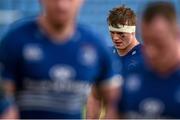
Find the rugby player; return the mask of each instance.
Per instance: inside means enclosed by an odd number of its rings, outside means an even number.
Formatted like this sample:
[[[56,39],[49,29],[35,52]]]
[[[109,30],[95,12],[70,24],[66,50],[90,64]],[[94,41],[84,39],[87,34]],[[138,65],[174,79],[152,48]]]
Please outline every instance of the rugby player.
[[[133,10],[124,6],[120,6],[116,8],[114,8],[110,11],[107,21],[108,19],[109,30],[111,34],[112,40],[114,44],[114,46],[110,48],[111,52],[117,57],[117,61],[119,61],[122,63],[122,72],[124,77],[127,76],[131,73],[129,72],[135,72],[140,69],[140,67],[143,63],[142,54],[141,50],[142,46],[136,38],[135,34],[136,30],[136,16]],[[107,115],[106,114],[106,108],[102,105],[106,103],[104,103],[101,97],[101,94],[98,94],[96,98],[89,96],[89,99],[87,107],[87,118],[99,118],[98,116],[113,118],[116,118],[114,112],[115,112],[112,108],[111,113],[113,114]],[[121,66],[116,66],[117,68]]]
[[[108,104],[112,104],[111,93],[115,93],[121,81],[119,73],[114,66],[113,57],[101,41],[102,38],[97,34],[93,32],[86,26],[77,23],[76,19],[79,10],[84,0],[40,0],[42,7],[42,12],[40,16],[27,20],[23,20],[12,25],[10,30],[4,37],[1,43],[0,52],[0,61],[4,67],[2,73],[2,77],[8,92],[16,97],[17,103],[20,113],[20,118],[26,118],[30,119],[34,118],[39,119],[57,118],[70,119],[78,119],[82,118],[82,109],[86,103],[87,97],[91,91],[93,85],[93,91],[97,92],[96,90],[100,91]]]
[[[173,4],[169,2],[154,2],[148,4],[145,9],[142,16],[142,37],[144,41],[143,53],[145,58],[145,63],[143,68],[135,73],[131,74],[125,78],[123,86],[122,95],[118,107],[120,118],[176,118],[180,118],[180,86],[180,53],[179,51],[180,47],[178,37],[177,17],[175,8]]]
[[[136,38],[135,34],[136,30],[136,15],[132,9],[124,6],[119,6],[121,7],[113,8],[110,12],[108,18],[109,31],[110,31],[113,43],[114,43],[113,51],[116,55],[122,62],[122,69],[124,74],[131,71],[136,70],[137,70],[140,65],[143,63],[142,56],[141,48],[142,46]]]

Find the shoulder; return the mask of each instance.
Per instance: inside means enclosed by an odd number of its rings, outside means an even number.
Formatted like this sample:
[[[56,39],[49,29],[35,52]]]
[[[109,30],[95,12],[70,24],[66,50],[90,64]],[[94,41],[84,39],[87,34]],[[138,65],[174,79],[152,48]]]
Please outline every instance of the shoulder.
[[[20,20],[19,20],[15,22],[10,25],[7,31],[2,37],[1,41],[0,42],[1,49],[5,48],[9,48],[13,49],[10,51],[16,50],[16,51],[20,49],[22,45],[25,41],[24,39],[30,38],[29,37],[29,32],[32,32],[34,30],[34,26],[33,26],[35,22],[35,20],[33,19],[22,19]]]
[[[87,38],[87,36],[92,37],[97,37],[97,30],[96,32],[93,28],[92,30],[92,27],[89,26],[84,24],[77,24],[77,28],[80,33],[84,35],[82,36],[86,36]]]
[[[142,59],[143,59],[143,54],[142,49],[143,45],[141,44],[139,44],[133,48],[130,55],[135,58]]]
[[[36,21],[36,18],[35,17],[31,17],[31,19],[29,16],[28,18],[24,18],[20,19],[9,25],[9,27],[7,31],[4,35],[3,37],[5,37],[9,35],[13,35],[22,34],[28,30],[29,31],[33,29],[35,25]]]
[[[119,57],[117,50],[114,46],[109,46],[108,48],[111,53],[112,54],[118,57]]]
[[[144,60],[143,49],[143,44],[138,44],[135,48],[136,54],[137,52],[136,56],[143,60]]]
[[[78,27],[77,28],[80,33],[82,38],[87,41],[92,43],[101,44],[105,45],[105,41],[103,37],[104,36],[97,32],[96,30],[91,28],[90,26],[82,24],[78,24]]]
[[[110,54],[110,49],[109,51],[106,41],[105,43],[105,38],[97,31],[86,25],[78,24],[78,32],[80,32],[81,38],[81,40],[82,38],[84,42],[87,42],[94,45],[94,47],[97,47],[95,48],[102,52],[107,52],[105,53],[109,52]]]
[[[135,46],[134,49],[135,50],[139,53],[143,53],[142,52],[143,45],[141,44],[139,44]]]

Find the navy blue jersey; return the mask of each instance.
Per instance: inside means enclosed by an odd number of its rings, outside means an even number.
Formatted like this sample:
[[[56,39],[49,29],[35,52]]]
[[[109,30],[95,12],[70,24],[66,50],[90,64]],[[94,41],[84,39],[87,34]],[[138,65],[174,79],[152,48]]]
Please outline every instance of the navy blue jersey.
[[[112,52],[113,50],[113,55],[114,53],[117,57],[117,61],[118,60],[122,62],[122,69],[123,75],[126,75],[130,73],[131,72],[133,72],[139,70],[141,65],[142,65],[144,60],[143,61],[142,52],[141,50],[142,46],[143,45],[139,44],[137,45],[129,51],[126,55],[122,56],[119,55],[116,49],[116,48],[113,47]]]
[[[178,68],[170,73],[169,75],[160,75],[154,72],[149,68],[144,65],[143,69],[139,71],[130,74],[125,78],[123,86],[122,95],[119,104],[118,108],[120,113],[121,113],[122,117],[129,118],[180,118],[180,69]]]
[[[3,71],[2,76],[4,80],[11,80],[16,84],[17,92],[17,103],[19,107],[22,119],[23,118],[81,118],[82,113],[82,109],[86,102],[86,99],[91,89],[91,85],[96,84],[101,85],[108,82],[112,78],[117,75],[114,66],[113,58],[108,50],[98,36],[91,31],[86,29],[84,25],[77,25],[75,33],[72,37],[60,43],[52,42],[58,40],[54,40],[48,36],[46,32],[41,29],[38,24],[36,19],[21,22],[11,28],[11,29],[5,36],[2,41],[0,49],[0,60],[4,67]]]

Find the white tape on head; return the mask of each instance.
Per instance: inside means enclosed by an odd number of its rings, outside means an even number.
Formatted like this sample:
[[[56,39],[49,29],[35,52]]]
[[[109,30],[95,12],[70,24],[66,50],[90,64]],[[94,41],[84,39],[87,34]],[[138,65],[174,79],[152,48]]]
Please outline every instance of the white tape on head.
[[[120,32],[131,33],[135,33],[136,29],[136,26],[130,26],[118,24],[117,27],[119,28],[114,27],[111,25],[109,26],[109,30],[113,32]]]

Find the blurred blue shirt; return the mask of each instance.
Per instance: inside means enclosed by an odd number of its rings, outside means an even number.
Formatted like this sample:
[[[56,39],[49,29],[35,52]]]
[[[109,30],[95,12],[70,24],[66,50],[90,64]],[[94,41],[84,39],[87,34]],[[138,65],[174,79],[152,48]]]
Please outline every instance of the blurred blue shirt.
[[[146,119],[150,118],[153,119],[157,118],[162,119],[168,118],[175,119],[179,119],[180,117],[179,110],[180,112],[180,70],[179,66],[178,66],[167,74],[165,75],[161,75],[157,73],[146,65],[145,63],[140,69],[132,73],[128,74],[129,75],[125,77],[124,83],[122,89],[122,94],[118,107],[119,111],[124,118],[142,119],[142,118]]]
[[[128,74],[132,73],[130,72],[135,72],[140,69],[143,64],[144,61],[142,51],[142,46],[143,45],[139,44],[137,45],[130,50],[126,55],[122,56],[119,55],[115,47],[112,47],[110,48],[112,53],[116,56],[118,62],[119,60],[122,64],[122,72],[124,76],[128,76]]]
[[[115,65],[113,57],[103,43],[100,37],[96,34],[90,30],[86,29],[86,26],[82,25],[77,25],[75,33],[72,37],[68,39],[63,42],[55,43],[53,39],[49,37],[47,33],[41,29],[37,22],[36,18],[32,19],[22,20],[11,27],[8,33],[4,36],[2,41],[0,45],[0,61],[4,67],[2,71],[2,78],[5,80],[11,80],[15,83],[17,90],[17,103],[19,107],[21,115],[21,118],[37,118],[35,119],[42,118],[46,119],[51,118],[81,118],[82,114],[82,109],[86,102],[87,97],[90,91],[93,84],[101,85],[109,82],[114,77],[119,74],[118,70]]]

